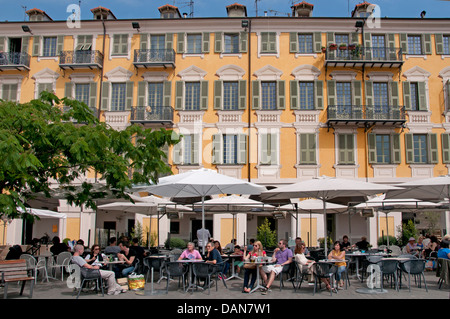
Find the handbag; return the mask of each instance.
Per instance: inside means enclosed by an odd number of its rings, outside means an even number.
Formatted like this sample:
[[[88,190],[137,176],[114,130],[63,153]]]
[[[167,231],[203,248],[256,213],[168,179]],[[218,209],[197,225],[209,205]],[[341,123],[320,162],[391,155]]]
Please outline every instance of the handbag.
[[[254,263],[244,263],[244,269],[256,269],[256,266],[258,266]]]

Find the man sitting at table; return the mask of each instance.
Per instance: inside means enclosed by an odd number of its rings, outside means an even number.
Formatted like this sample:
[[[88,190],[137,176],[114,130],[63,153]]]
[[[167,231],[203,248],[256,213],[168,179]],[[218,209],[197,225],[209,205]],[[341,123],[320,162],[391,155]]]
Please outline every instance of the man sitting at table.
[[[116,274],[120,275],[123,277],[127,277],[130,273],[134,271],[137,259],[136,257],[136,253],[135,251],[130,249],[129,247],[129,243],[125,241],[120,241],[119,246],[121,250],[121,252],[117,254],[119,261],[124,261],[124,263],[122,264],[118,264],[116,270]]]
[[[107,282],[108,290],[108,295],[117,295],[126,291],[122,289],[120,285],[117,284],[114,272],[105,270],[101,270],[99,266],[93,266],[87,263],[87,262],[82,256],[84,252],[84,245],[77,244],[74,248],[74,253],[71,259],[72,263],[77,265],[81,268],[83,267],[87,269],[99,269],[100,274],[103,280]]]
[[[276,276],[277,276],[284,270],[289,266],[293,259],[293,254],[291,249],[287,248],[288,244],[287,240],[283,239],[278,243],[278,248],[275,249],[274,254],[271,261],[277,264],[273,265],[262,266],[261,276],[265,284],[265,288],[263,288],[262,294],[267,294]],[[268,279],[267,273],[271,273],[270,274]]]

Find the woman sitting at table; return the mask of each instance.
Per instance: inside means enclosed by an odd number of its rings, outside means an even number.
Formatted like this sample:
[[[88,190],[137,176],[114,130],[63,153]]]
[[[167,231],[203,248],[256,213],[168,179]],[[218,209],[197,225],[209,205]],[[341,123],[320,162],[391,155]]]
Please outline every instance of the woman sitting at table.
[[[334,242],[334,246],[333,250],[329,253],[328,258],[329,259],[343,261],[341,262],[336,262],[335,264],[338,268],[338,270],[336,274],[336,279],[339,283],[339,287],[342,287],[344,283],[341,277],[342,272],[345,272],[346,268],[345,255],[345,251],[341,250],[341,245],[339,241]]]
[[[247,264],[244,265],[245,272],[244,270],[244,275],[243,292],[248,293],[252,290],[257,278],[257,264]],[[263,249],[262,245],[260,241],[256,241],[253,246],[253,250],[247,254],[247,246],[244,247],[244,255],[245,261],[249,261],[253,258],[260,257],[265,257],[266,253]],[[251,277],[250,287],[249,285],[250,277]]]
[[[202,260],[202,257],[198,250],[195,249],[195,247],[194,243],[190,242],[187,245],[187,249],[183,251],[183,252],[178,259],[179,260],[183,260],[187,259],[192,260]]]
[[[103,262],[106,257],[105,255],[100,252],[100,246],[96,244],[94,244],[91,249],[92,256],[91,258],[91,254],[87,254],[87,256],[85,258],[86,262],[91,265],[94,266],[98,266],[102,269],[106,269],[106,267],[104,263]]]
[[[308,274],[308,281],[310,282],[314,281],[312,280],[313,272],[313,267],[312,267],[315,262],[315,261],[306,258],[305,254],[306,248],[305,244],[302,242],[296,246],[296,248],[294,252],[294,256],[295,260],[299,266],[301,273],[307,272]]]

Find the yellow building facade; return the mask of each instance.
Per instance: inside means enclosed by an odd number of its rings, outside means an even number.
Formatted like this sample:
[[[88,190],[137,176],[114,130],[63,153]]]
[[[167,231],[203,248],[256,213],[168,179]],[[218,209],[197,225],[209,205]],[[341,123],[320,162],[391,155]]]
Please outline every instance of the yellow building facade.
[[[244,6],[237,4],[227,6],[228,18],[183,18],[176,7],[167,5],[160,8],[161,19],[117,19],[109,9],[100,7],[93,9],[93,20],[81,20],[78,28],[65,21],[54,21],[39,9],[29,10],[30,22],[0,22],[0,97],[24,103],[38,97],[40,91],[50,90],[60,97],[67,96],[82,100],[103,120],[118,130],[134,123],[154,128],[165,127],[184,134],[183,141],[166,152],[174,174],[202,167],[214,169],[221,173],[268,186],[277,186],[324,175],[382,183],[396,184],[410,180],[447,174],[450,161],[450,84],[449,19],[380,18],[377,25],[371,25],[364,17],[368,6],[357,6],[351,18],[312,17],[312,6],[304,2],[292,8],[292,17],[248,17]],[[67,233],[80,237],[93,236],[88,229],[99,228],[99,218],[74,216]],[[297,237],[296,229],[308,229],[300,220],[292,219],[277,223],[279,237]],[[242,215],[237,224],[241,243],[256,233],[256,225]],[[367,221],[353,237],[370,234],[371,243],[379,237],[380,221]],[[332,237],[339,238],[349,231],[339,217],[332,217]],[[214,236],[228,242],[232,235],[214,216]],[[323,226],[319,217],[311,233],[323,238]],[[187,227],[183,236],[192,238],[193,228]],[[442,229],[447,230],[449,217],[444,215]],[[147,217],[140,217],[143,224],[151,225]],[[388,223],[401,224],[401,216]]]

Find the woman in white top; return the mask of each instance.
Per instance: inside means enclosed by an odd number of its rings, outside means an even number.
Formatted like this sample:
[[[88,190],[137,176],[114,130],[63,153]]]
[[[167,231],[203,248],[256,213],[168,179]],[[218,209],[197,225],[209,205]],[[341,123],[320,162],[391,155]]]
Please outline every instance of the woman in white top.
[[[98,266],[102,267],[105,266],[103,262],[105,260],[106,256],[100,252],[100,246],[95,244],[94,244],[91,249],[91,254],[88,254],[85,258],[86,262],[91,265],[94,266]],[[92,253],[92,258],[91,256]]]
[[[295,260],[299,266],[301,272],[305,271],[305,269],[308,273],[309,275],[309,281],[312,281],[313,270],[312,267],[315,262],[315,261],[306,258],[305,254],[304,254],[306,249],[305,244],[302,242],[296,246],[294,253],[295,254],[294,256]]]

